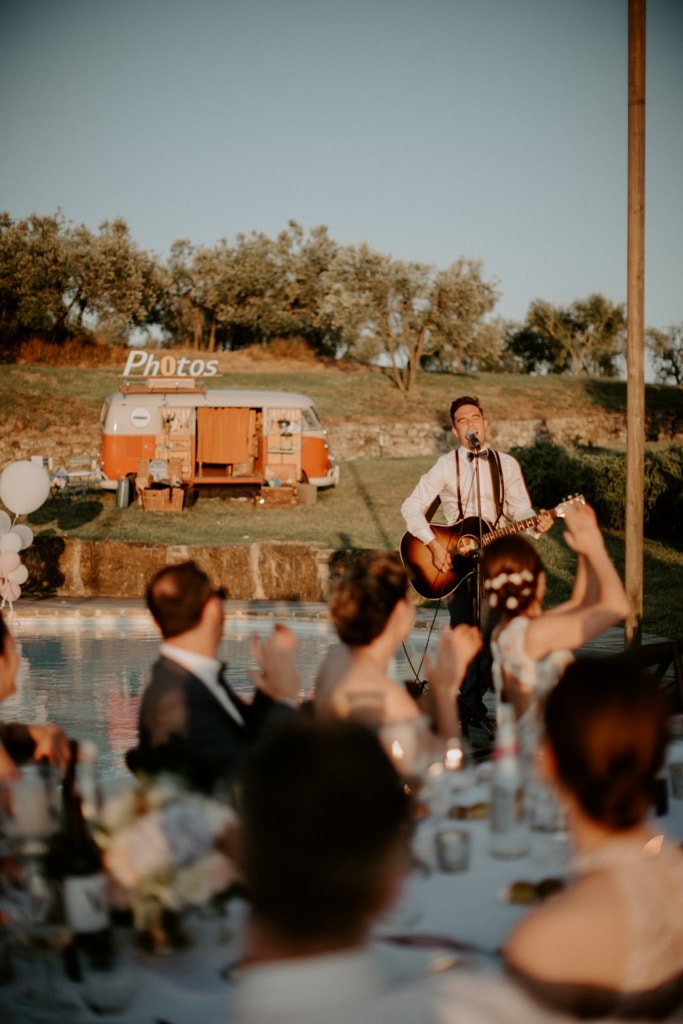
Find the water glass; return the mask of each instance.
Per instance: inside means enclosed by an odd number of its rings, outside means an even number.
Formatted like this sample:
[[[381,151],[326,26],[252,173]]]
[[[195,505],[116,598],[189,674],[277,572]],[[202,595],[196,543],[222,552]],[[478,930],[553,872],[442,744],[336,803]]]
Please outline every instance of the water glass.
[[[122,1013],[129,1006],[135,993],[137,968],[132,939],[128,934],[115,932],[111,937],[104,950],[99,943],[86,944],[78,950],[78,960],[81,977],[81,994],[85,1003],[93,1012],[101,1015]]]

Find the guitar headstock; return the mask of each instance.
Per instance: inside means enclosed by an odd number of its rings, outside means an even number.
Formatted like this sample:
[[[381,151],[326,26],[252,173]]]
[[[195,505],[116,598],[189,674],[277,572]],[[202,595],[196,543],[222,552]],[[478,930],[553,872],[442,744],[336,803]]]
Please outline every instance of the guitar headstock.
[[[568,509],[576,505],[582,505],[586,504],[584,496],[579,494],[569,496],[559,503],[554,510],[555,515],[559,518],[564,518]]]

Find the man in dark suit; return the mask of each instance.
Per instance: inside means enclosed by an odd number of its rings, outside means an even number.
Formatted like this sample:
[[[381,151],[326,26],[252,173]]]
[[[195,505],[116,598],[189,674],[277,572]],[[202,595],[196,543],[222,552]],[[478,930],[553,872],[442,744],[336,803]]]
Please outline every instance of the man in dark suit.
[[[262,644],[256,636],[251,642],[258,670],[250,674],[257,688],[252,703],[245,702],[222,681],[222,666],[216,655],[223,635],[224,613],[222,592],[214,589],[207,575],[192,561],[165,567],[152,578],[147,589],[147,605],[164,638],[142,699],[139,716],[138,746],[127,753],[126,761],[132,772],[151,774],[170,772],[183,775],[192,787],[208,793],[216,788],[229,789],[240,770],[245,753],[258,735],[284,716],[296,713],[300,687],[296,659],[296,638],[291,631],[279,625]]]

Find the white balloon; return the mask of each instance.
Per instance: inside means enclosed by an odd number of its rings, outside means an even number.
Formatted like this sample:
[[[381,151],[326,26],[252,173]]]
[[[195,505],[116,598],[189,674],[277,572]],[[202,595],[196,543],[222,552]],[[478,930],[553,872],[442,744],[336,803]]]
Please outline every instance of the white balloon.
[[[27,460],[20,460],[9,464],[0,475],[0,499],[9,510],[17,515],[29,514],[39,508],[46,500],[50,492],[50,479],[48,473],[42,466]]]
[[[17,552],[21,549],[22,543],[20,536],[13,530],[1,536],[0,537],[0,552],[12,551]]]
[[[29,574],[27,567],[22,563],[17,569],[9,573],[7,579],[12,582],[19,585],[25,583],[28,578]]]
[[[31,528],[26,525],[20,524],[13,527],[11,531],[19,536],[21,540],[21,546],[20,550],[27,548],[32,544],[34,538],[34,534]]]
[[[11,528],[11,518],[4,510],[0,510],[0,535],[7,533]]]
[[[6,576],[17,569],[21,562],[19,555],[15,552],[10,551],[0,552],[0,576]]]
[[[11,581],[7,580],[0,584],[0,597],[11,603],[17,601],[21,594],[21,589],[19,585]]]

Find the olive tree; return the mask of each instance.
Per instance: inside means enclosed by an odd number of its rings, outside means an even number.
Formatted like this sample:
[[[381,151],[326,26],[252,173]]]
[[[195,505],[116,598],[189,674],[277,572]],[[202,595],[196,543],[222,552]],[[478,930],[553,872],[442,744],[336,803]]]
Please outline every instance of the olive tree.
[[[325,276],[324,311],[339,338],[338,354],[369,362],[385,364],[397,387],[407,393],[413,388],[419,368],[464,370],[475,368],[500,342],[499,333],[483,319],[493,309],[497,297],[493,285],[482,280],[480,264],[458,261],[444,271],[436,271],[431,265],[394,259],[364,245],[340,247]]]
[[[646,333],[646,343],[651,354],[657,378],[661,382],[665,383],[671,381],[679,386],[683,384],[683,324],[672,325],[665,331],[653,328],[649,329]]]
[[[508,352],[521,369],[531,373],[565,373],[576,375],[613,376],[616,372],[618,358],[624,355],[626,332],[624,305],[612,303],[596,292],[583,300],[578,300],[566,307],[557,306],[543,300],[536,300],[530,304],[525,323],[521,327],[508,332],[506,343]]]

